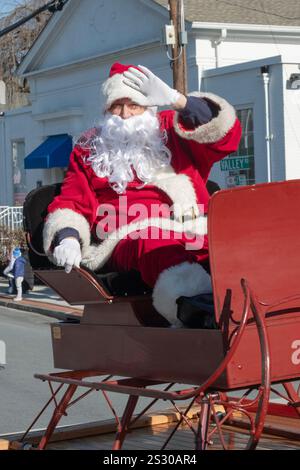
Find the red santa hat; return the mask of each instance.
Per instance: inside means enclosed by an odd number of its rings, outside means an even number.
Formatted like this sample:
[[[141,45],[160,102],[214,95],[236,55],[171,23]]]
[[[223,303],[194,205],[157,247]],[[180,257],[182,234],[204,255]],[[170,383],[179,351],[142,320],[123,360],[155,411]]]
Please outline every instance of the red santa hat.
[[[112,66],[110,70],[109,77],[102,85],[102,90],[105,97],[105,109],[109,109],[113,102],[120,99],[127,98],[142,106],[147,106],[147,102],[145,96],[140,92],[130,87],[123,82],[124,77],[123,73],[132,67],[142,72],[139,68],[133,65],[127,65],[116,62]]]

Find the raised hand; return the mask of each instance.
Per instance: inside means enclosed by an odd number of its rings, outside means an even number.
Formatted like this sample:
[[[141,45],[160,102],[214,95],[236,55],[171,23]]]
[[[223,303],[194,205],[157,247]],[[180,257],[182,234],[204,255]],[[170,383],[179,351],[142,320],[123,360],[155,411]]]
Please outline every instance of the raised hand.
[[[126,85],[142,93],[147,98],[147,106],[173,106],[177,101],[181,95],[178,91],[170,87],[147,68],[139,65],[139,70],[132,67],[124,72],[125,79],[123,81]]]

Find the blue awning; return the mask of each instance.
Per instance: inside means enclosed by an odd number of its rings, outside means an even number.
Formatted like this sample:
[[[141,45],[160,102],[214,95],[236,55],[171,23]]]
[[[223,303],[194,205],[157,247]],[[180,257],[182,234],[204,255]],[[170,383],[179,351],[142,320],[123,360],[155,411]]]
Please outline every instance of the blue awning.
[[[72,137],[67,134],[62,134],[60,135],[50,136],[40,145],[26,157],[24,161],[24,165],[25,169],[39,169],[46,168],[63,167],[67,167],[69,163],[69,159],[72,148]]]

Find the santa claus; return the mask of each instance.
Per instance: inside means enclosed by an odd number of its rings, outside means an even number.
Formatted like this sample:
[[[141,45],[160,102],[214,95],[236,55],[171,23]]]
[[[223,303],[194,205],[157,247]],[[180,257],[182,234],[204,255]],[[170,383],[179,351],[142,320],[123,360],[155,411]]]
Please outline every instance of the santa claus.
[[[185,96],[170,87],[145,67],[115,63],[111,68],[109,77],[103,85],[105,108],[103,122],[99,126],[84,133],[77,142],[71,155],[68,171],[61,192],[48,207],[48,214],[44,227],[44,249],[48,256],[59,266],[64,266],[67,272],[81,264],[97,271],[104,266],[113,271],[139,271],[144,282],[153,288],[153,305],[172,325],[181,326],[181,321],[177,317],[177,299],[183,296],[190,297],[203,293],[211,292],[211,282],[208,270],[208,246],[206,232],[206,218],[209,196],[205,185],[212,165],[237,149],[242,132],[233,107],[223,99],[210,93],[195,93]],[[167,106],[173,109],[157,112],[157,106]]]

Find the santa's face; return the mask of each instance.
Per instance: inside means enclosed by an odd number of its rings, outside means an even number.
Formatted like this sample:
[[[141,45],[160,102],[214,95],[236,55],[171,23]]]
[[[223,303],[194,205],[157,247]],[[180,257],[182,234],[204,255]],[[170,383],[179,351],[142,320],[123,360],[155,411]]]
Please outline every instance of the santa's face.
[[[108,112],[112,114],[120,117],[123,119],[127,119],[134,116],[143,114],[145,112],[146,108],[146,107],[140,105],[132,101],[132,100],[128,98],[124,98],[122,99],[116,100],[108,110]]]
[[[171,154],[166,145],[166,141],[167,137],[165,133],[161,133],[159,121],[157,116],[151,109],[146,109],[142,112],[126,117],[108,112],[100,126],[100,131],[82,146],[89,151],[89,155],[86,159],[86,163],[90,163],[97,176],[102,177],[107,177],[112,188],[119,194],[125,193],[128,182],[133,181],[135,176],[133,170],[135,170],[136,175],[143,184],[151,182],[156,172],[170,163],[171,158]],[[124,113],[127,106],[124,106]]]

